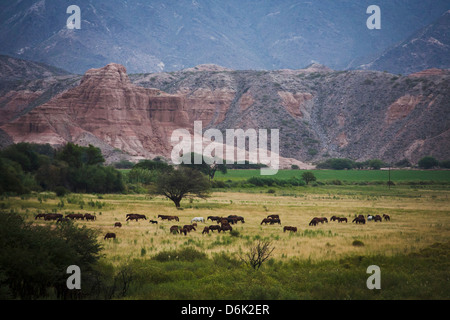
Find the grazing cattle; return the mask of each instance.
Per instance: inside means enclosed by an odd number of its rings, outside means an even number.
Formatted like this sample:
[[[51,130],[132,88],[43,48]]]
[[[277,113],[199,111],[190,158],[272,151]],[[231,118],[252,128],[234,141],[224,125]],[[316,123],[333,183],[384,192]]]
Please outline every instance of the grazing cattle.
[[[64,218],[60,217],[61,218],[58,218],[56,222],[58,223],[62,222],[66,222],[69,221],[69,218],[65,217]]]
[[[222,218],[218,216],[208,216],[207,219],[208,220],[219,222]]]
[[[390,221],[390,216],[385,214],[383,214],[383,219],[384,217],[385,221]]]
[[[96,216],[94,215],[92,215],[87,213],[84,215],[84,219],[89,220],[96,220]]]
[[[382,222],[382,219],[380,215],[376,215],[374,218],[375,223],[376,222],[378,221]]]
[[[279,218],[272,218],[270,222],[271,225],[277,223],[281,225],[281,222]]]
[[[204,218],[202,217],[195,217],[191,220],[191,224],[194,222],[200,222],[204,223]]]
[[[273,219],[265,218],[264,218],[261,223],[260,225],[264,224],[263,223],[267,225],[269,223],[270,224],[272,220]]]
[[[220,227],[219,232],[220,233],[222,231],[232,231],[232,229],[231,225],[227,224],[224,224]]]
[[[37,214],[35,217],[35,221],[37,219],[44,218],[45,220],[45,215],[47,214],[45,214],[39,213],[41,214]]]
[[[216,230],[220,232],[220,230],[221,226],[217,225],[211,225],[210,227],[209,225],[209,229],[212,233],[215,229]]]
[[[286,225],[283,229],[283,232],[289,231],[293,232],[297,232],[297,227],[287,226]]]
[[[173,225],[175,226],[170,227],[170,233],[174,233],[172,234],[178,233],[179,227],[177,225]]]
[[[189,231],[187,228],[182,228],[178,231],[180,231],[180,234],[184,233],[185,237]]]
[[[245,223],[244,218],[241,216],[234,215],[230,215],[226,218],[229,219],[233,219],[233,222],[236,223],[240,221],[240,222]]]
[[[196,231],[195,227],[192,225],[185,225],[184,224],[183,229],[185,229],[189,232],[193,230]]]
[[[372,215],[368,215],[367,217],[367,221],[372,221],[374,218],[374,216]]]
[[[122,224],[120,222],[116,222],[114,225],[114,227],[120,227],[118,228],[122,227]]]
[[[149,220],[149,223],[156,224],[158,224],[158,221],[154,220]]]
[[[311,226],[315,226],[319,223],[323,223],[322,224],[325,222],[328,223],[328,219],[324,217],[320,218],[316,217],[314,217],[309,224]]]
[[[127,216],[126,221],[130,220],[134,220],[138,221],[140,219],[145,219],[146,221],[146,217],[145,215],[137,214],[127,214]]]
[[[44,216],[44,220],[48,221],[51,220],[58,220],[59,218],[63,218],[63,215],[61,214],[47,214]]]
[[[208,226],[205,226],[202,232],[202,234],[208,233],[209,235],[209,230],[210,230]]]
[[[104,240],[107,239],[113,238],[111,239],[116,239],[116,234],[114,233],[108,233],[104,236]]]
[[[357,225],[358,223],[361,224],[365,224],[366,220],[365,220],[364,216],[361,216],[361,215],[357,217],[351,222],[353,223],[354,221]]]
[[[347,218],[343,217],[343,218],[338,217],[337,219],[339,223],[342,222],[344,222],[344,220],[347,224]]]
[[[279,215],[275,214],[273,215],[268,215],[267,218],[270,219],[279,219]]]
[[[330,219],[330,221],[335,221],[339,219],[338,217],[334,216],[333,215]]]
[[[158,215],[158,218],[161,218],[162,220],[166,220],[170,221],[173,220],[179,221],[179,218],[176,216],[160,215]]]
[[[245,221],[243,217],[241,216],[239,216],[236,218],[238,222],[239,220],[241,223],[245,223]]]
[[[78,219],[84,220],[85,216],[83,214],[79,213],[76,214],[74,213],[70,214],[67,214],[66,217],[71,219],[73,220],[75,219],[80,220]]]

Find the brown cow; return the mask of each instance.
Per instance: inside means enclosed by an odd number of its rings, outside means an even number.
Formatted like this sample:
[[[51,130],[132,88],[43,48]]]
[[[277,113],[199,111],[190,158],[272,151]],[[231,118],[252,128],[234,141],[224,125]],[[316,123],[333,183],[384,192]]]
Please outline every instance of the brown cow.
[[[86,213],[84,216],[84,219],[89,220],[96,220],[96,216],[94,215],[88,214],[90,213]]]
[[[49,214],[51,213],[44,215],[44,220],[48,221],[49,220],[58,220],[59,218],[63,218],[63,215],[61,214]]]
[[[120,227],[118,228],[122,227],[122,224],[120,222],[116,222],[114,225],[114,227]]]
[[[364,216],[361,216],[361,215],[357,217],[351,222],[353,223],[354,221],[357,225],[358,223],[361,224],[365,224],[366,220],[365,220]]]
[[[170,227],[170,233],[174,233],[172,234],[178,233],[179,227],[177,225],[173,225],[175,226]]]
[[[297,232],[297,227],[287,226],[286,225],[283,229],[283,232],[289,231],[293,232]]]
[[[231,225],[227,224],[224,224],[220,227],[219,232],[220,233],[222,231],[232,231],[232,229]]]
[[[126,221],[130,220],[134,220],[138,221],[139,219],[143,219],[147,220],[145,215],[137,214],[127,214],[127,216]]]
[[[183,229],[185,229],[189,232],[193,230],[196,231],[195,227],[192,225],[185,225],[184,224]]]
[[[209,229],[212,233],[215,229],[216,230],[220,232],[220,228],[222,228],[218,225],[211,225],[210,227],[209,225]]]
[[[108,233],[104,236],[104,240],[107,239],[113,238],[111,239],[116,239],[116,234],[114,233]]]

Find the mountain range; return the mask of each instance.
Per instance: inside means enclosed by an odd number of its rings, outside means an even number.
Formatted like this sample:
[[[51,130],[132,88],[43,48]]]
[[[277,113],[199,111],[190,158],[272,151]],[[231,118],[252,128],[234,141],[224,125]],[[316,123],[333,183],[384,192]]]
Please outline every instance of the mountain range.
[[[368,0],[353,1],[259,0],[179,0],[175,1],[159,0],[87,0],[75,2],[71,0],[50,1],[46,0],[22,0],[17,1],[1,1],[0,6],[0,53],[18,58],[46,63],[67,70],[72,73],[82,74],[89,69],[102,67],[112,62],[122,64],[130,73],[171,72],[208,63],[220,65],[235,70],[258,70],[301,69],[312,63],[320,63],[336,70],[360,69],[362,65],[371,70],[406,74],[429,68],[449,68],[448,27],[426,29],[431,24],[435,24],[450,7],[447,0],[378,0],[377,4],[381,10],[381,30],[369,30],[365,21],[371,16],[365,12],[373,2]],[[70,15],[66,13],[67,8],[76,3],[81,9],[81,29],[68,30],[66,22]],[[424,45],[439,46],[443,46],[434,50],[428,49],[411,61],[408,52]],[[412,37],[409,41],[419,38],[416,32],[421,32],[424,38],[413,45],[404,46],[405,38]],[[399,55],[403,57],[402,63],[398,63]],[[427,55],[425,62],[420,60]],[[445,19],[448,26],[448,14]]]
[[[162,156],[170,159],[172,146],[170,139],[173,129],[187,129],[192,135],[194,121],[202,121],[203,129],[216,128],[223,132],[227,129],[280,129],[280,151],[282,165],[296,164],[302,166],[332,157],[345,157],[360,161],[377,158],[393,163],[405,159],[415,164],[422,157],[430,154],[440,159],[450,159],[448,144],[450,137],[449,103],[450,99],[450,70],[431,69],[405,76],[396,75],[385,72],[360,70],[336,71],[322,65],[314,64],[305,69],[264,71],[237,71],[215,65],[201,65],[176,72],[128,75],[124,66],[112,63],[102,68],[88,70],[83,77],[76,75],[53,75],[34,80],[4,82],[9,84],[0,99],[1,123],[0,130],[3,142],[22,142],[49,143],[57,147],[69,141],[84,145],[92,144],[101,148],[108,162],[128,159],[132,160]]]
[[[0,55],[0,147],[16,142],[49,143],[57,147],[69,141],[100,147],[108,163],[126,159],[134,161],[159,156],[170,158],[171,149],[170,136],[174,129],[187,129],[192,135],[194,121],[201,121],[203,129],[280,129],[281,166],[296,164],[303,168],[332,157],[343,157],[361,161],[377,158],[393,163],[406,159],[415,164],[423,156],[432,155],[441,160],[450,159],[450,87],[449,34],[450,14],[447,1],[390,0],[377,2],[382,11],[381,30],[369,30],[366,26],[368,1],[204,1],[85,0],[81,5],[81,30],[68,30],[65,25],[67,17],[66,10],[72,1],[21,0],[0,3],[0,50],[7,55]]]

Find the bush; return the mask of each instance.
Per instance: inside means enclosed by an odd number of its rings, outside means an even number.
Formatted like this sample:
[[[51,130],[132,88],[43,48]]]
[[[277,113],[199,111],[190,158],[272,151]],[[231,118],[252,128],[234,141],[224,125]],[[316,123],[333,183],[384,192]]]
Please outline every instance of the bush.
[[[430,169],[439,165],[439,162],[434,157],[430,156],[426,156],[419,160],[418,165],[421,168],[426,169]]]
[[[324,162],[318,164],[317,167],[319,169],[331,169],[338,170],[351,169],[354,167],[354,163],[352,160],[343,158],[332,158],[334,159],[329,159]]]
[[[64,196],[69,193],[70,193],[70,191],[64,187],[62,186],[58,186],[56,187],[55,187],[54,191],[58,197],[60,197]]]
[[[364,244],[362,241],[358,240],[354,240],[352,243],[353,247],[354,246],[360,247],[365,245]]]
[[[177,250],[164,251],[160,252],[154,256],[153,255],[152,259],[160,262],[173,261],[173,260],[178,261],[188,261],[193,262],[191,261],[197,260],[206,259],[207,255],[204,253],[188,247],[189,248],[185,248]]]
[[[315,175],[311,172],[307,171],[302,174],[302,178],[306,183],[307,185],[310,182],[316,181],[316,179]]]
[[[66,282],[68,276],[65,271],[69,265],[78,265],[82,271],[81,278],[83,288],[89,288],[92,284],[93,267],[98,262],[101,247],[97,240],[97,233],[85,227],[81,228],[70,222],[63,223],[51,226],[39,226],[28,223],[19,215],[14,213],[0,212],[0,271],[0,293],[5,293],[12,298],[33,299],[48,297],[55,291],[58,298],[68,298],[72,292],[67,289]]]

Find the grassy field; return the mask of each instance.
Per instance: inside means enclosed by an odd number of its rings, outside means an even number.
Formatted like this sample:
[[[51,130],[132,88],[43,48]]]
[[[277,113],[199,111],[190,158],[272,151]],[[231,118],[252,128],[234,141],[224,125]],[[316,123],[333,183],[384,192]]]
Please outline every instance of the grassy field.
[[[309,170],[314,173],[318,181],[325,181],[338,180],[351,182],[368,181],[388,181],[389,177],[389,170]],[[391,181],[398,182],[423,181],[446,182],[450,182],[450,170],[390,170]],[[260,170],[229,170],[226,174],[219,172],[216,173],[215,179],[224,181],[228,180],[237,181],[241,181],[253,177],[260,177]],[[294,177],[301,178],[302,173],[308,170],[280,170],[273,176],[266,176],[278,179],[288,179]]]
[[[386,185],[328,185],[276,188],[275,193],[268,193],[268,188],[261,187],[242,190],[215,190],[207,200],[182,200],[182,210],[177,210],[172,202],[160,196],[107,194],[101,195],[72,194],[59,198],[51,194],[37,194],[24,197],[4,197],[0,202],[2,209],[19,212],[38,224],[52,223],[34,219],[35,213],[56,211],[61,213],[78,212],[95,214],[98,220],[91,222],[76,222],[98,230],[98,239],[103,245],[104,260],[119,268],[125,264],[132,264],[142,278],[146,273],[149,278],[141,279],[142,285],[131,288],[131,297],[150,299],[223,299],[236,298],[240,299],[367,298],[450,298],[448,277],[441,273],[449,268],[450,214],[449,185],[397,185],[388,189]],[[233,226],[235,232],[202,234],[203,227],[214,223],[199,223],[197,230],[185,235],[174,235],[169,232],[170,226],[189,224],[193,217],[206,217],[212,215],[224,216],[233,215],[243,216],[246,223]],[[346,292],[342,281],[351,281],[351,273],[358,269],[358,282],[368,278],[363,269],[372,264],[383,266],[390,271],[389,285],[395,292],[385,290],[383,294],[371,296],[363,284]],[[239,264],[240,259],[258,240],[268,240],[274,248],[272,257],[260,271],[259,275]],[[369,171],[339,172],[333,177],[329,171],[314,171],[319,181],[338,178],[343,180],[378,179],[387,172]],[[395,174],[405,180],[436,180],[448,182],[448,171],[438,172],[402,171]],[[389,214],[392,221],[375,222],[371,221],[362,226],[351,222],[354,215]],[[205,258],[191,262],[178,261],[181,251],[191,249],[206,254]],[[309,227],[312,217],[330,217],[334,215],[348,218],[348,223],[331,222]],[[216,178],[221,179],[244,179],[255,173],[238,170]],[[221,279],[218,274],[232,268],[242,283],[238,286],[229,279]],[[279,214],[282,225],[260,225],[262,219],[271,214]],[[126,213],[145,214],[148,220],[126,221]],[[177,223],[158,220],[158,214],[178,216],[181,220]],[[153,261],[156,254],[173,252],[169,262]],[[116,232],[117,240],[102,240],[106,232]],[[283,226],[296,226],[298,233],[283,233]],[[297,276],[290,281],[279,274],[288,274],[290,269]],[[216,281],[221,290],[214,292],[209,281]],[[314,275],[309,280],[299,273],[299,269]],[[415,287],[426,285],[427,281],[430,286],[419,293]],[[318,272],[325,269],[334,271],[325,277]],[[290,169],[279,173],[285,175],[299,172]],[[416,279],[418,271],[421,275],[431,272],[426,278]],[[122,222],[122,228],[113,228],[115,222]],[[401,286],[403,280],[412,284],[407,288]],[[430,257],[429,250],[440,257]],[[286,285],[286,290],[280,290],[279,285]],[[158,224],[149,223],[150,219],[157,220]],[[162,277],[155,279],[155,273]],[[417,271],[412,265],[417,264]]]

